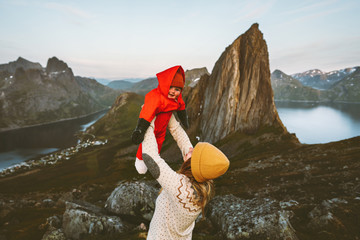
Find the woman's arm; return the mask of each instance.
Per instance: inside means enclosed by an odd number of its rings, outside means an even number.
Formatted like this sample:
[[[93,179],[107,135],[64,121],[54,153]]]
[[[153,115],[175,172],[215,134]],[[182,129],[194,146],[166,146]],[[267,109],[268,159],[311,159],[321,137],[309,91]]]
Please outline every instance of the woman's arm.
[[[142,149],[143,159],[149,171],[152,175],[160,184],[165,190],[172,194],[176,194],[177,189],[181,176],[171,169],[166,162],[162,159],[158,153],[158,148],[156,139],[154,133],[154,126],[153,124],[155,119],[154,119],[145,134],[144,140],[142,143]]]
[[[181,151],[184,160],[187,160],[186,157],[187,154],[192,152],[193,147],[187,134],[176,119],[173,113],[168,124],[168,128],[173,137],[177,143],[177,144]]]

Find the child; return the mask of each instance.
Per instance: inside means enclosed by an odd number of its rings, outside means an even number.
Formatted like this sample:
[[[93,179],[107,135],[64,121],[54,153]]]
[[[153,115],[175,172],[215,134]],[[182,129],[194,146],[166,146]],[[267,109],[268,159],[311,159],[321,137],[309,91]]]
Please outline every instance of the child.
[[[135,167],[140,174],[146,174],[147,168],[142,159],[142,146],[140,143],[143,141],[145,133],[154,117],[156,116],[155,123],[155,128],[154,132],[158,146],[159,154],[165,138],[167,125],[172,115],[173,111],[177,111],[179,119],[186,129],[188,125],[187,115],[185,109],[185,104],[182,98],[182,94],[181,93],[184,87],[185,81],[185,76],[183,68],[180,66],[175,66],[157,74],[156,75],[159,83],[157,87],[146,94],[144,104],[140,113],[137,126],[132,135],[132,141],[136,144],[140,144],[136,156]]]

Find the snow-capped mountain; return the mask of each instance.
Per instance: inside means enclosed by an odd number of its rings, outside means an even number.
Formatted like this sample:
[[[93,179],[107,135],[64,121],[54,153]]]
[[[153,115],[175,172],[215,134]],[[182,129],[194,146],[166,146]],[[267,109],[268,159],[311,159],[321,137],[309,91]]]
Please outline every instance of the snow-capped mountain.
[[[329,89],[330,87],[349,75],[350,74],[352,73],[357,69],[354,67],[350,68],[347,68],[339,70],[335,70],[330,72],[324,72],[318,69],[314,69],[306,71],[302,73],[298,73],[291,75],[294,78],[299,80],[303,85],[319,89]]]

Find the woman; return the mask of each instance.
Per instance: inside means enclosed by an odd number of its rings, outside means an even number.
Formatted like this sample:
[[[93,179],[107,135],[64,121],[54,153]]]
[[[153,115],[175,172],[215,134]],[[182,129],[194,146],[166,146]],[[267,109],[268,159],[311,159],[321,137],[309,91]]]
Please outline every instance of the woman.
[[[209,201],[214,192],[212,179],[214,179],[225,173],[229,166],[229,160],[219,149],[208,143],[199,142],[193,150],[190,140],[187,135],[175,118],[171,116],[168,126],[170,132],[176,141],[184,157],[184,161],[178,173],[172,170],[162,158],[158,155],[158,149],[154,133],[154,119],[144,137],[142,144],[143,160],[153,177],[160,183],[162,190],[157,199],[155,209],[154,215],[151,221],[147,239],[163,240],[178,239],[191,239],[196,219]]]

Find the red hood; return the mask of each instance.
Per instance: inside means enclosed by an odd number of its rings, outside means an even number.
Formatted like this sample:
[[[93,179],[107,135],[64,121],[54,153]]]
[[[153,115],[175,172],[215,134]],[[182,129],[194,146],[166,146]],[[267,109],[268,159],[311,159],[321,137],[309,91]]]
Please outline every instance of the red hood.
[[[156,74],[157,78],[159,83],[158,88],[159,89],[161,94],[167,98],[171,83],[175,75],[179,68],[184,80],[185,78],[185,76],[183,68],[179,65],[178,65],[165,70],[161,72]]]

